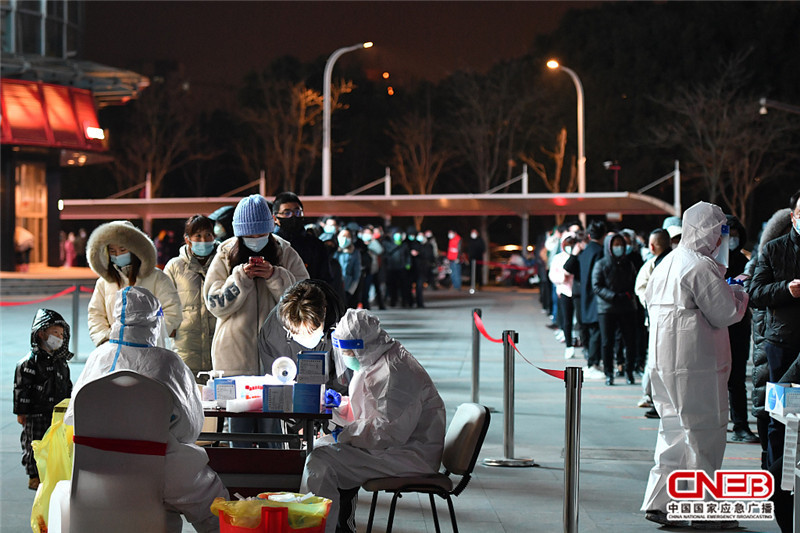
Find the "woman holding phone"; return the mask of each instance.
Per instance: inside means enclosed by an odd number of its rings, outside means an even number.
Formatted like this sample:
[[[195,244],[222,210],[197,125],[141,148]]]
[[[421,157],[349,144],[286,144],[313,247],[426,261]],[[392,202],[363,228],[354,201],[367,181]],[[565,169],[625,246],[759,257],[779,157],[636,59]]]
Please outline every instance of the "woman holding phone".
[[[224,376],[247,375],[263,375],[265,371],[259,368],[257,339],[261,326],[286,289],[297,281],[309,278],[301,258],[288,242],[273,234],[274,222],[267,200],[260,195],[252,195],[241,200],[235,210],[233,218],[234,236],[220,244],[209,268],[203,288],[205,305],[217,319],[211,353],[213,369],[224,371]]]

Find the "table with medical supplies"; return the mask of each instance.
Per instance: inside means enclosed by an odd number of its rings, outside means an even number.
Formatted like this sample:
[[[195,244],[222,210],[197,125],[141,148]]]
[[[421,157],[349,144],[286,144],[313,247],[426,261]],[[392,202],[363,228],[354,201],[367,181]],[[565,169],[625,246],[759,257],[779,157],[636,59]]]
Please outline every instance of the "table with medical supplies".
[[[214,445],[205,447],[209,458],[209,466],[216,471],[232,495],[237,492],[244,496],[252,496],[264,491],[298,491],[306,457],[312,451],[314,439],[316,435],[315,423],[329,421],[332,415],[328,413],[267,412],[259,411],[231,412],[222,409],[204,409],[205,418],[218,418],[217,431],[200,433],[199,441],[214,442]],[[276,419],[302,423],[302,435],[291,433],[230,433],[221,431],[224,418]],[[265,443],[288,442],[293,449],[247,448],[236,448],[220,446],[219,442],[240,441]]]

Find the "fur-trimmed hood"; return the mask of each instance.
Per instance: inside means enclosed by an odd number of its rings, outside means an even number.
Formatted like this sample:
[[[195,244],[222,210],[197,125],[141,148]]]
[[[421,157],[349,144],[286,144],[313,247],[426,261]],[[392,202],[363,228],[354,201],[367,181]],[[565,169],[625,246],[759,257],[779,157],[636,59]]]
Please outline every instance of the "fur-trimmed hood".
[[[141,266],[139,270],[139,277],[146,277],[153,271],[156,265],[156,248],[149,236],[137,228],[130,222],[126,220],[107,222],[94,230],[88,240],[87,247],[87,257],[90,268],[99,276],[103,277],[108,282],[115,282],[106,274],[109,262],[109,255],[106,247],[111,244],[124,247],[141,260]]]
[[[764,227],[758,246],[759,251],[764,244],[787,233],[791,226],[791,222],[790,215],[791,211],[788,207],[777,211],[771,216]]]

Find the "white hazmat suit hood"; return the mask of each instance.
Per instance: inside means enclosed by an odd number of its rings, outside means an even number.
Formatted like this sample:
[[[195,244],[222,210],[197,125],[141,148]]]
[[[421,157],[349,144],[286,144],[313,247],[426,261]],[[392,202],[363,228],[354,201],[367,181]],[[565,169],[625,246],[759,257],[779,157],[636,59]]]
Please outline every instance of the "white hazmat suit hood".
[[[725,448],[728,413],[727,385],[731,359],[728,326],[741,321],[747,309],[748,297],[740,286],[728,286],[723,277],[725,269],[712,258],[720,240],[721,226],[726,223],[726,217],[718,206],[701,201],[686,211],[683,218],[683,236],[678,247],[664,258],[653,271],[645,292],[650,320],[649,353],[651,367],[650,372],[654,404],[661,417],[655,453],[655,465],[651,471],[642,511],[665,511],[669,498],[666,489],[667,478],[670,472],[681,469],[702,470],[711,475],[721,467]]]
[[[71,393],[73,400],[84,385],[114,371],[129,370],[155,380],[167,386],[174,398],[165,461],[164,499],[170,518],[169,531],[181,531],[182,522],[177,513],[182,513],[200,531],[219,531],[218,519],[209,511],[215,497],[228,498],[228,493],[215,472],[207,466],[208,459],[205,451],[194,444],[199,436],[203,423],[203,411],[195,379],[188,367],[175,352],[155,346],[161,327],[161,314],[159,300],[147,289],[136,286],[129,286],[117,292],[110,340],[93,350]],[[65,423],[73,424],[73,402],[71,402],[65,416]],[[102,415],[103,406],[97,406],[98,412]]]
[[[338,489],[353,489],[370,479],[379,477],[424,475],[439,471],[443,449],[446,417],[443,402],[430,377],[420,364],[404,347],[381,328],[379,319],[365,310],[349,309],[338,323],[332,336],[337,357],[341,357],[343,350],[351,350],[361,366],[354,373],[349,386],[349,404],[345,400],[336,414],[343,425],[337,442],[316,446],[307,461],[301,488],[333,500],[326,531],[335,532],[339,509]]]

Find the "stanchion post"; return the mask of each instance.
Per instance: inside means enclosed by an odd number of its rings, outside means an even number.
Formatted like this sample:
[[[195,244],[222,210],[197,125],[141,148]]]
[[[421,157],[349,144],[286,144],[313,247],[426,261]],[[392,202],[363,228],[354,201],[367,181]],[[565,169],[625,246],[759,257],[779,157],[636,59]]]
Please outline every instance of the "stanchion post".
[[[474,319],[475,315],[482,318],[482,310],[479,308],[474,308],[471,315],[472,329],[472,403],[479,403],[479,386],[480,364],[480,333]]]
[[[471,280],[471,284],[469,292],[470,294],[474,294],[476,291],[476,260],[472,260],[470,261],[471,269],[471,274],[470,278]]]
[[[504,354],[504,433],[503,437],[504,447],[504,459],[485,459],[484,464],[488,466],[499,466],[520,467],[535,466],[534,459],[526,459],[514,458],[514,374],[515,350],[511,342],[518,343],[518,334],[512,330],[505,330],[502,335]]]
[[[79,325],[80,291],[81,285],[76,285],[73,293],[72,302],[72,321],[70,331],[72,343],[72,350],[73,354],[78,355],[78,349]]]
[[[564,496],[563,519],[565,533],[578,533],[579,477],[580,453],[581,396],[583,377],[583,367],[568,366],[565,372],[566,406],[565,426],[564,481],[565,492]]]

